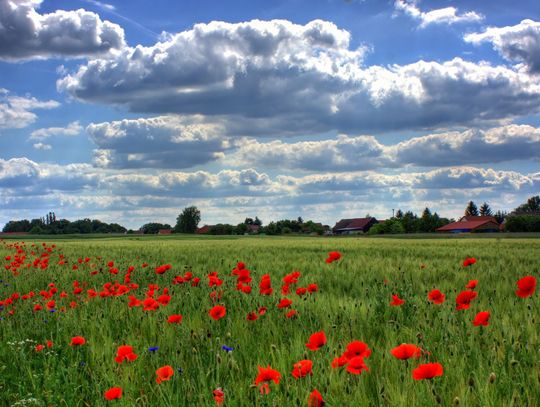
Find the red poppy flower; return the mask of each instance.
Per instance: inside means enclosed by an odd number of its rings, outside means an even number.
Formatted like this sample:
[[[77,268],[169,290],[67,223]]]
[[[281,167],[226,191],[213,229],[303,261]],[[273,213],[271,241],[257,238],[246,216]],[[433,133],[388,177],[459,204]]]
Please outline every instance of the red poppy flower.
[[[309,293],[317,292],[318,290],[318,286],[316,285],[318,284],[312,283],[307,286],[307,289]]]
[[[517,282],[518,290],[516,290],[516,295],[517,295],[522,298],[525,298],[534,294],[536,287],[536,278],[533,276],[526,276],[521,279]]]
[[[470,280],[465,287],[465,288],[469,289],[473,289],[476,288],[477,284],[478,284],[478,280]]]
[[[325,403],[320,392],[316,389],[314,389],[310,394],[308,400],[308,407],[323,407]]]
[[[53,346],[53,342],[51,340],[47,340],[47,344],[46,342],[48,348],[52,348]]]
[[[298,314],[297,310],[291,309],[291,310],[287,312],[285,316],[287,317],[285,318],[289,318],[289,319],[294,317],[298,315]]]
[[[157,377],[156,378],[156,383],[160,384],[161,382],[170,380],[174,373],[174,371],[172,367],[168,365],[156,369],[156,373]]]
[[[302,360],[296,363],[295,362],[292,372],[292,376],[296,378],[296,379],[304,377],[308,375],[313,375],[312,371],[313,363],[311,360]]]
[[[284,276],[284,278],[282,280],[284,284],[285,285],[289,285],[296,284],[301,274],[299,271],[294,271]]]
[[[307,292],[307,288],[301,287],[300,287],[296,289],[296,294],[300,296],[302,296],[306,294]]]
[[[215,401],[218,406],[222,405],[224,401],[225,395],[222,389],[220,388],[218,388],[213,391],[213,396]]]
[[[281,375],[277,370],[273,369],[269,366],[265,368],[265,367],[258,366],[259,373],[258,374],[255,380],[255,385],[259,385],[260,383],[264,383],[272,381],[276,384],[279,384]],[[269,392],[269,387],[268,390]]]
[[[392,294],[392,300],[390,303],[391,306],[400,306],[405,303],[405,300],[399,298],[399,296],[395,294]]]
[[[104,395],[105,399],[109,400],[120,399],[122,396],[122,388],[120,387],[112,387],[104,393]]]
[[[86,342],[85,338],[81,336],[76,336],[71,339],[70,347],[71,346],[80,346],[85,344]]]
[[[364,358],[360,356],[358,356],[349,360],[349,361],[346,368],[347,372],[351,373],[352,374],[358,375],[362,373],[362,371],[369,371],[369,369],[365,363],[364,362]]]
[[[327,339],[325,333],[322,331],[314,333],[310,336],[308,343],[306,343],[306,347],[311,350],[315,351],[319,349],[327,343]]]
[[[277,307],[281,309],[284,308],[288,307],[292,304],[292,300],[291,300],[287,298],[283,298],[278,304]]]
[[[337,251],[331,251],[333,252],[329,252],[328,255],[327,259],[324,261],[328,264],[329,264],[340,259],[341,257],[341,253]]]
[[[256,312],[249,312],[246,318],[247,320],[252,321],[257,320],[259,316],[258,315]]]
[[[401,344],[390,351],[393,356],[398,359],[402,360],[406,360],[410,358],[419,358],[423,350],[415,345],[409,344]]]
[[[267,310],[267,307],[260,307],[258,311],[259,315],[261,315],[261,316],[266,314]]]
[[[270,393],[270,388],[268,383],[264,383],[259,386],[259,391],[261,395],[266,395]]]
[[[270,295],[274,292],[271,286],[271,282],[270,275],[266,274],[262,276],[261,281],[259,286],[261,295]]]
[[[166,265],[161,265],[155,268],[156,275],[157,274],[163,274],[167,271],[173,267],[169,264],[164,264]]]
[[[363,358],[367,358],[371,355],[371,351],[366,343],[359,341],[353,341],[347,345],[346,350],[343,355],[343,356],[349,360],[355,357],[359,356]]]
[[[463,267],[467,267],[471,265],[476,263],[477,260],[475,258],[471,257],[472,258],[466,258],[463,262]]]
[[[142,301],[143,309],[145,311],[154,311],[158,309],[159,307],[159,302],[154,299],[155,298],[147,297],[149,298],[144,298],[146,299]]]
[[[226,315],[226,309],[224,306],[218,305],[216,306],[215,306],[209,311],[209,315],[215,320],[218,320],[222,318]]]
[[[182,315],[178,314],[174,314],[170,316],[169,315],[167,322],[170,324],[180,324],[182,320]]]
[[[336,368],[341,367],[347,364],[349,360],[345,355],[341,355],[340,357],[334,358],[331,364],[332,369],[333,368]]]
[[[474,291],[461,291],[456,298],[456,310],[461,310],[468,309],[470,306],[471,301],[475,299],[477,297],[478,293]]]
[[[40,352],[44,349],[44,345],[40,344],[39,344],[35,346],[35,350],[36,352]]]
[[[428,293],[428,300],[435,304],[440,304],[444,303],[445,299],[445,295],[439,290],[438,289],[434,289]]]
[[[413,370],[412,375],[413,379],[416,380],[430,379],[434,377],[443,375],[443,366],[439,363],[430,363],[426,364],[420,364],[417,368]]]
[[[132,361],[136,360],[139,357],[133,351],[133,347],[128,345],[123,345],[118,347],[117,351],[117,355],[115,359],[116,363],[121,363],[125,360]]]
[[[487,311],[478,312],[473,321],[473,325],[476,326],[480,326],[480,325],[484,326],[488,326],[489,325],[490,313]]]

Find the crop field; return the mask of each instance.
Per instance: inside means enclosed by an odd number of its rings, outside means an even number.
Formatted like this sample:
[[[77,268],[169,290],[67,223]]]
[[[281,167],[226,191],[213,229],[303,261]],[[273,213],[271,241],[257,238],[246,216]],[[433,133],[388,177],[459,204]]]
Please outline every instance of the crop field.
[[[453,405],[474,406],[531,406],[540,404],[540,303],[535,281],[540,271],[540,239],[472,239],[270,238],[194,238],[31,240],[0,240],[0,405],[5,406],[309,406],[411,406]]]

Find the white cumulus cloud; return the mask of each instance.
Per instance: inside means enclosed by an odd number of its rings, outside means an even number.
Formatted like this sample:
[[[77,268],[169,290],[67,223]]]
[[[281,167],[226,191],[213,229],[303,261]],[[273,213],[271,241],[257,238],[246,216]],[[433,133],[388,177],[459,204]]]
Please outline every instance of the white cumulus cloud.
[[[46,14],[39,14],[37,9],[43,0],[28,1],[24,0],[0,0],[0,60],[14,61],[55,57],[82,57],[103,54],[113,49],[119,49],[125,45],[123,29],[119,25],[106,21],[102,21],[97,14],[83,9],[72,11],[59,10]]]

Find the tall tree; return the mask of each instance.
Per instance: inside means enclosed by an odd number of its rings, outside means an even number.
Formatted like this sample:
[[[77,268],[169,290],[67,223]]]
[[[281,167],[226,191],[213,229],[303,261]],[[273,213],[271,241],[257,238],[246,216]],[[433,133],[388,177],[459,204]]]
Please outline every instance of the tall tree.
[[[185,207],[182,212],[177,218],[177,222],[174,231],[178,233],[195,233],[201,218],[201,214],[199,209],[195,206]]]
[[[475,203],[473,201],[469,201],[469,202],[465,210],[465,216],[479,216],[479,212],[477,207]]]
[[[507,215],[507,213],[499,210],[494,215],[495,218],[499,224],[502,224],[505,219]]]
[[[488,203],[486,202],[484,202],[480,207],[480,211],[479,211],[481,216],[492,216],[492,211]]]

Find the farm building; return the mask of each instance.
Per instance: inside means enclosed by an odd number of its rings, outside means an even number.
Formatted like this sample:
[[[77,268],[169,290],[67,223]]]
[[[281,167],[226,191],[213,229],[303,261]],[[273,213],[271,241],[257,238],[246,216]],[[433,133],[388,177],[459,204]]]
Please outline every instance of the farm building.
[[[373,217],[369,217],[363,218],[342,219],[332,228],[332,232],[337,235],[350,234],[366,233],[374,224],[378,223],[377,219]]]
[[[161,235],[168,235],[172,234],[172,229],[159,229],[158,234]]]
[[[204,225],[203,227],[197,228],[196,232],[194,233],[199,234],[208,234],[210,230],[213,226],[214,225]]]
[[[464,216],[459,221],[451,223],[437,229],[435,231],[442,233],[468,233],[491,232],[500,232],[500,226],[494,217],[490,216]]]

